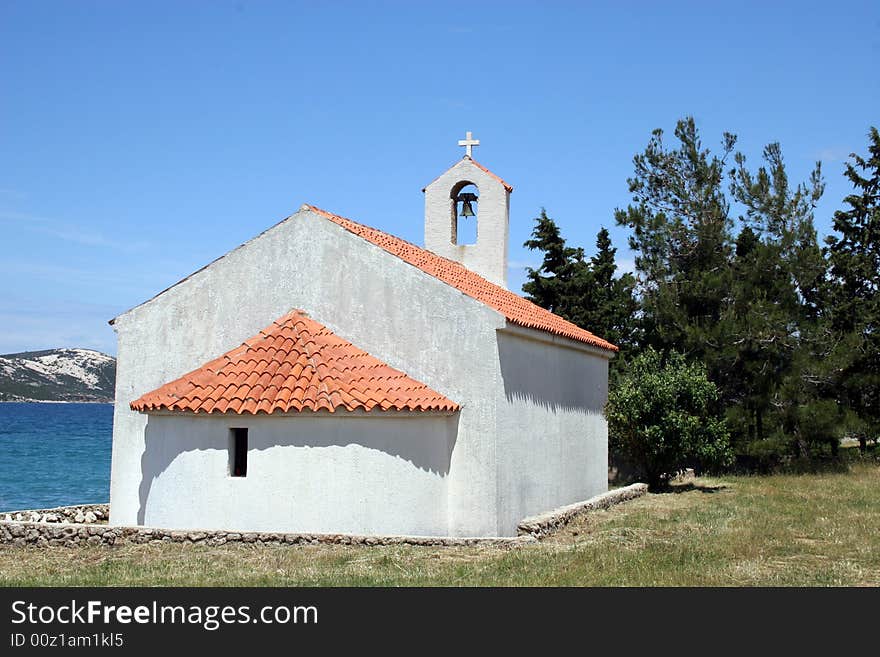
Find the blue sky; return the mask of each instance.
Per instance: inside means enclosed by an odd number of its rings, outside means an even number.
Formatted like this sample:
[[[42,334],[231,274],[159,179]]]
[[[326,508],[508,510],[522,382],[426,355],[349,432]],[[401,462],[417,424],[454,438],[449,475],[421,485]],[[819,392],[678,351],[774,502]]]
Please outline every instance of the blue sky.
[[[827,235],[831,215],[850,188],[840,174],[849,151],[866,151],[868,127],[880,124],[880,5],[876,2],[644,2],[202,2],[0,2],[0,352],[78,345],[115,353],[115,336],[106,322],[265,229],[308,202],[422,244],[423,186],[462,156],[456,142],[470,129],[482,143],[473,156],[516,187],[511,200],[511,288],[520,289],[523,265],[537,263],[537,256],[521,248],[542,205],[558,221],[568,241],[591,249],[600,225],[611,227],[622,265],[631,262],[624,229],[613,227],[613,210],[626,205],[631,162],[657,126],[671,133],[677,118],[694,115],[708,147],[717,148],[724,130],[739,134],[739,148],[756,164],[764,143],[780,140],[793,182],[806,179],[816,158],[823,160],[828,190],[817,211],[817,228]]]

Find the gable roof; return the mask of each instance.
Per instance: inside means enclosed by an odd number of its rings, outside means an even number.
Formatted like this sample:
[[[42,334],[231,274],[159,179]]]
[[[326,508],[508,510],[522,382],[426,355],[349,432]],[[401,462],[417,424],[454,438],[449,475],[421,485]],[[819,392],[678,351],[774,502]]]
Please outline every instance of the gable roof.
[[[499,176],[491,171],[483,165],[479,163],[471,158],[465,156],[465,158],[470,160],[472,164],[473,164],[483,171],[489,175],[494,178],[504,186],[508,193],[513,193],[513,187]]]
[[[457,166],[463,162],[468,161],[487,174],[502,184],[502,185],[508,193],[513,193],[513,187],[499,176],[483,165],[479,163],[471,157],[465,155],[462,159],[458,161],[450,167],[444,173],[437,177],[430,183],[426,187],[422,188],[423,192],[432,184],[441,178],[447,172],[451,169]]]
[[[584,343],[607,351],[618,352],[618,347],[510,291],[487,280],[459,263],[437,255],[432,252],[389,234],[306,204],[305,207],[440,280],[472,298],[501,313],[508,321],[521,326],[544,331]]]
[[[311,411],[361,410],[456,411],[459,405],[346,341],[299,310],[293,310],[236,348],[197,369],[142,396],[129,404],[132,410],[144,412],[161,410],[215,413],[234,412],[240,414]]]

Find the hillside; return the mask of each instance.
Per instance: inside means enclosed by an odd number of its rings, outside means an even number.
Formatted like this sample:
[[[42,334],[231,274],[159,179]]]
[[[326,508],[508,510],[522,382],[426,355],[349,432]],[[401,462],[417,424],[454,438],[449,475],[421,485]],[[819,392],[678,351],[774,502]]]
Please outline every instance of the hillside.
[[[0,355],[0,401],[61,401],[112,402],[114,397],[116,362],[113,357],[89,349],[63,348],[49,350]]]

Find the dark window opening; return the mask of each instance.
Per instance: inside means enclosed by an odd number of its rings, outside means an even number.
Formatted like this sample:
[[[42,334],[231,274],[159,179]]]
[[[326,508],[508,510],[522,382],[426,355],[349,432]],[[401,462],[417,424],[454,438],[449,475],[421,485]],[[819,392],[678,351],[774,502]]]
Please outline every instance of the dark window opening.
[[[248,428],[233,428],[230,432],[229,461],[229,475],[235,477],[246,477],[247,473]]]

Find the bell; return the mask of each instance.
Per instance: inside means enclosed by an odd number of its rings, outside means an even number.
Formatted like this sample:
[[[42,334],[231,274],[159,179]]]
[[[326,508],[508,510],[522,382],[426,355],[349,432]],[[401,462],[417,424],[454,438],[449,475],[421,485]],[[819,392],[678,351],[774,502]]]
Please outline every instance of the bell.
[[[458,196],[457,200],[462,203],[462,208],[459,216],[466,217],[471,217],[475,216],[473,209],[471,204],[479,199],[474,193],[463,193]]]
[[[470,200],[462,200],[462,210],[460,216],[465,217],[470,217],[475,216],[471,204]]]

